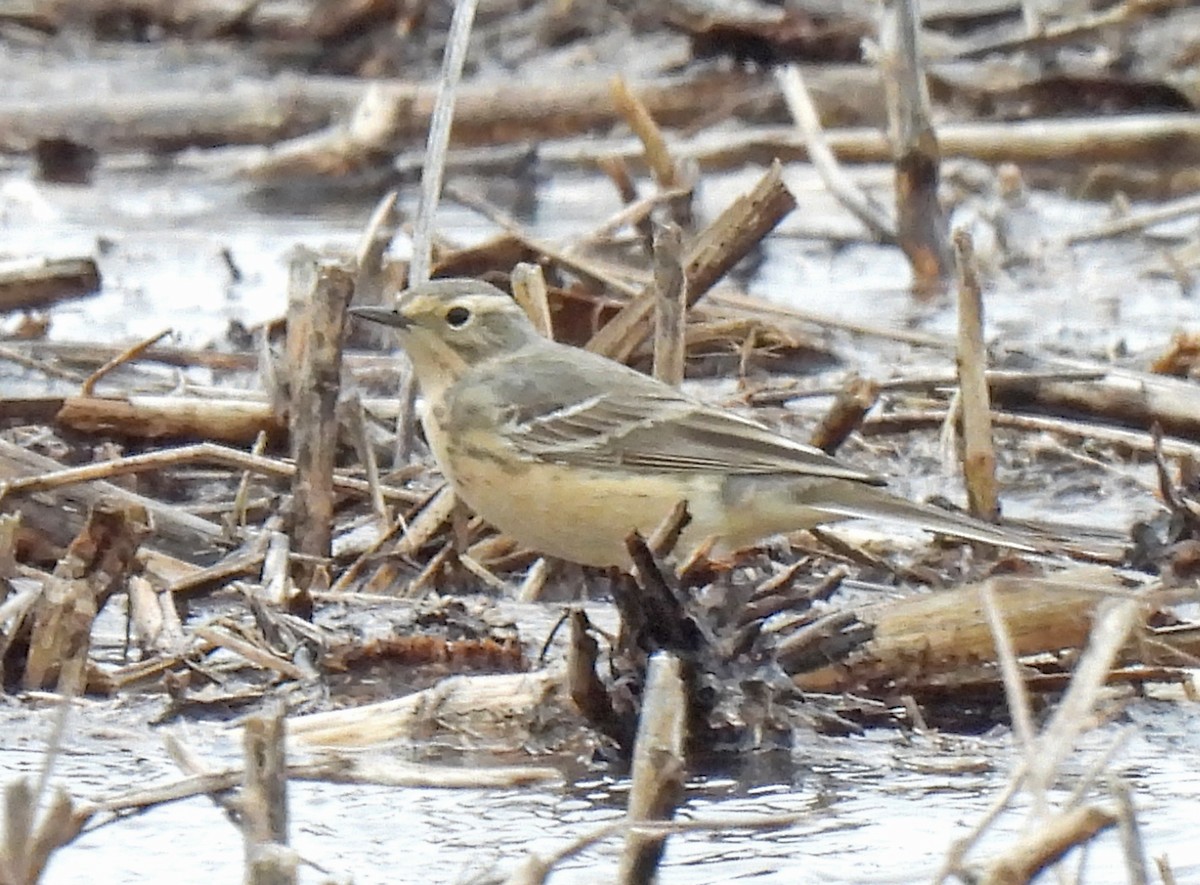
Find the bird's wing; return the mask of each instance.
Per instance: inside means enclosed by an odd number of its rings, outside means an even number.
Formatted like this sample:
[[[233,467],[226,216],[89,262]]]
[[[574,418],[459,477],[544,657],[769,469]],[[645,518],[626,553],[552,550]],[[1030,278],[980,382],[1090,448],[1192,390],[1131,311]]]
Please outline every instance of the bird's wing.
[[[599,468],[620,467],[637,472],[683,472],[708,471],[735,474],[794,474],[846,479],[876,485],[884,483],[881,478],[844,464],[813,447],[792,440],[733,413],[695,401],[653,379],[605,360],[594,373],[579,365],[579,351],[574,351],[573,365],[547,366],[524,365],[511,384],[501,381],[500,401],[505,403],[504,433],[509,444],[526,456],[558,463]],[[570,384],[562,384],[562,372],[573,378]],[[599,358],[583,353],[584,360]],[[603,380],[596,380],[602,367]]]

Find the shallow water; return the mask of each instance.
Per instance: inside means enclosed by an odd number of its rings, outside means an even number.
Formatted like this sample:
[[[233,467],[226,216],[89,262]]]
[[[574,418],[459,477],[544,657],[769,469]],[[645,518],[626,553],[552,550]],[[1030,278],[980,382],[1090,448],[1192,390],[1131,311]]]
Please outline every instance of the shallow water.
[[[817,738],[793,756],[794,766],[747,762],[741,771],[691,782],[680,819],[734,821],[798,815],[792,827],[764,832],[721,830],[672,836],[659,880],[670,885],[747,881],[773,883],[907,883],[931,880],[952,840],[966,835],[1005,780],[1014,757],[1006,737],[903,739],[889,731],[856,738]],[[293,782],[289,789],[292,844],[302,857],[322,867],[335,882],[470,882],[511,870],[531,852],[545,857],[621,814],[626,783],[583,774],[569,787],[490,790],[404,789]],[[83,837],[56,854],[44,881],[49,885],[89,882],[101,867],[107,883],[236,881],[241,875],[241,836],[208,799],[191,799],[119,821]],[[1143,702],[1129,715],[1139,728],[1110,770],[1130,780],[1147,853],[1168,857],[1180,883],[1200,878],[1200,849],[1192,835],[1200,778],[1191,762],[1200,748],[1181,708],[1173,703]],[[103,795],[175,776],[154,735],[118,725],[146,710],[111,710],[89,705],[77,713],[54,778],[78,796]],[[550,881],[561,885],[606,880],[616,868],[620,844],[610,840],[560,864]],[[1117,835],[1111,831],[1089,847],[1083,881],[1095,885],[1127,881]],[[23,737],[0,753],[4,778],[35,769],[41,758],[35,733],[51,719],[49,712],[25,718]],[[220,760],[233,751],[229,736],[213,725],[170,729],[210,758]],[[1024,825],[1029,807],[1020,801],[979,846],[978,859],[1002,850]],[[1066,768],[1077,775],[1119,730],[1115,725],[1091,734]],[[300,881],[315,883],[328,879],[308,868]]]

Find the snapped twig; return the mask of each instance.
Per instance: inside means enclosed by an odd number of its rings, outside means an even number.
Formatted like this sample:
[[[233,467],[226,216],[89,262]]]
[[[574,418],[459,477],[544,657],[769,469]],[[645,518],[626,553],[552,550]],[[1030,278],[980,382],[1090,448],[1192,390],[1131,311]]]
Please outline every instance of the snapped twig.
[[[92,373],[83,383],[80,391],[82,396],[89,397],[93,395],[95,385],[106,375],[121,365],[135,360],[156,344],[171,334],[172,329],[166,329],[137,343],[118,354]]]
[[[861,424],[867,413],[879,399],[880,385],[871,380],[851,374],[837,391],[833,405],[822,417],[810,435],[809,444],[832,455]]]

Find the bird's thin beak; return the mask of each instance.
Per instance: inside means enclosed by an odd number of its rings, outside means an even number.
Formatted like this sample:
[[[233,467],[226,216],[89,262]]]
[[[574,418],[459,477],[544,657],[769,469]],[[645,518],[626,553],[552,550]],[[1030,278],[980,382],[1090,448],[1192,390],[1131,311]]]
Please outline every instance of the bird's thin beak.
[[[351,307],[348,312],[353,316],[385,325],[402,329],[407,328],[412,322],[399,311],[377,307]]]

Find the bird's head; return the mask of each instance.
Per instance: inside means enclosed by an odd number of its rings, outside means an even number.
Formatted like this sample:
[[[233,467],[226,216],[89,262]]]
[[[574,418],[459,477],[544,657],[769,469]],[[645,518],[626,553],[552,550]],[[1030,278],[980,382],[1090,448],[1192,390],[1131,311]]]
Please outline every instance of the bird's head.
[[[470,279],[448,279],[428,282],[399,293],[395,310],[373,307],[351,308],[352,315],[396,328],[412,361],[423,392],[430,396],[458,379],[467,369],[493,358],[514,352],[536,339],[538,334],[520,307],[511,297],[488,283]]]

